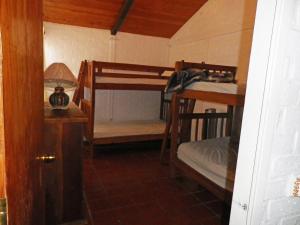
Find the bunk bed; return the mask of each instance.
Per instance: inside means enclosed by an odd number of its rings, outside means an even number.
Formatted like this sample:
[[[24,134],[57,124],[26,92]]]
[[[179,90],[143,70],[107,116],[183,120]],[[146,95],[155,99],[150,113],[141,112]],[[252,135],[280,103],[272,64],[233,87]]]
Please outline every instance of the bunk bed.
[[[239,108],[243,106],[245,88],[241,87],[234,83],[211,83],[197,82],[189,86],[180,93],[174,93],[172,97],[171,109],[171,115],[166,128],[164,142],[161,149],[164,150],[170,131],[171,133],[170,162],[171,170],[174,176],[179,171],[198,182],[219,198],[230,204],[234,180],[236,158],[237,154],[237,145],[236,140],[238,138],[232,128],[237,128],[236,121],[239,119],[234,116],[235,111],[240,111]],[[202,133],[201,141],[198,140],[199,121],[206,121],[211,119],[220,121],[218,129],[220,133],[215,139],[209,139]],[[223,104],[227,104],[227,112],[223,113],[197,113],[193,112],[194,106],[196,100]],[[182,61],[176,63],[176,69],[179,70],[186,68],[192,68],[207,69],[221,72],[226,71],[230,71],[235,74],[236,68],[227,66],[209,65],[201,63],[191,63]],[[180,112],[179,102],[183,99],[188,103],[190,109],[185,112]],[[197,129],[191,129],[193,120]],[[192,130],[197,133],[195,135],[191,134]],[[195,137],[195,141],[191,141],[191,137]]]
[[[83,85],[79,86],[75,96],[81,96],[81,108],[89,116],[89,122],[86,128],[85,136],[93,151],[93,145],[98,144],[115,144],[119,143],[143,141],[154,140],[160,140],[164,138],[165,123],[164,116],[168,114],[166,111],[169,107],[169,101],[165,101],[164,90],[169,77],[165,74],[169,74],[173,72],[174,68],[141,65],[118,63],[91,61],[89,62],[83,61],[81,65],[80,73],[78,78]],[[95,112],[96,92],[98,90],[129,90],[152,91],[157,91],[161,93],[160,113],[159,117],[160,119],[156,121],[123,121],[119,122],[111,121],[103,121],[100,123],[95,123]]]

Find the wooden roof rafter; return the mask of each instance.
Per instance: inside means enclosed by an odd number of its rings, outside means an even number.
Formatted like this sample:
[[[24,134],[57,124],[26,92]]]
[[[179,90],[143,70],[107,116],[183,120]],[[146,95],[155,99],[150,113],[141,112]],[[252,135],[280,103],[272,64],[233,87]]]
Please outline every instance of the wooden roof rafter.
[[[111,34],[114,35],[118,34],[117,33],[121,28],[124,23],[129,12],[134,2],[134,0],[124,0],[123,4],[120,11],[116,21],[111,30]]]

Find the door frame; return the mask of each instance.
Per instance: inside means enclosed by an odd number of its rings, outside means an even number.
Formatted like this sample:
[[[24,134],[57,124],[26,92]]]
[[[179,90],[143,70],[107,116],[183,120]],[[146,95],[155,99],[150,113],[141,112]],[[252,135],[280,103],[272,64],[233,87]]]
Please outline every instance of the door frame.
[[[237,165],[231,212],[230,225],[245,225],[252,224],[252,218],[258,215],[254,215],[255,205],[254,203],[258,184],[258,175],[260,171],[261,161],[263,154],[263,150],[260,145],[262,138],[262,133],[264,129],[263,112],[268,97],[267,92],[270,76],[272,75],[269,67],[273,35],[276,25],[274,21],[277,8],[277,0],[258,0],[251,53],[249,67],[244,111],[239,150]]]

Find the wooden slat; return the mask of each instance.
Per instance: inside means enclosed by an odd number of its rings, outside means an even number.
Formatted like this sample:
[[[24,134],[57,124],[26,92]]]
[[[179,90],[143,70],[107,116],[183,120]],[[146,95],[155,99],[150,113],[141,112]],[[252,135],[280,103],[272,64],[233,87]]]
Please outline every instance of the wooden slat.
[[[182,114],[179,114],[179,119],[209,119],[224,118],[228,118],[229,114],[227,113],[186,113]]]
[[[136,79],[140,78],[145,79],[162,79],[167,80],[170,78],[166,76],[149,75],[141,74],[129,74],[121,73],[112,73],[104,72],[102,73],[98,73],[95,75],[99,77],[103,77],[120,78],[125,78]]]
[[[224,123],[224,118],[222,118],[221,121],[220,133],[220,137],[223,137]]]
[[[195,133],[195,141],[199,140],[198,139],[199,123],[199,119],[196,119]]]
[[[231,72],[235,74],[237,70],[237,67],[232,66],[218,65],[202,63],[198,63],[188,62],[183,61],[183,68],[181,69],[190,68],[194,68],[210,70],[217,71],[222,71]]]
[[[91,101],[84,99],[82,99],[81,104],[81,110],[86,114],[88,118],[88,122],[85,127],[84,131],[84,135],[91,144],[93,140],[93,126],[94,122],[93,117],[94,110],[92,109],[92,105]]]
[[[176,71],[180,71],[180,70],[192,68],[195,69],[199,69],[217,72],[222,73],[226,73],[230,72],[233,76],[233,79],[231,83],[236,83],[235,76],[236,76],[237,68],[238,67],[222,65],[206,64],[205,62],[197,63],[190,62],[186,62],[183,60],[180,61],[177,61],[175,64]]]
[[[147,90],[152,91],[150,90],[157,91],[162,91],[165,89],[165,85],[161,85],[145,84],[127,84],[109,83],[96,83],[95,85],[95,89],[110,90]]]
[[[174,68],[170,67],[151,66],[147,65],[132,64],[122,63],[115,63],[107,62],[93,61],[95,70],[98,69],[96,68],[107,69],[112,69],[121,70],[134,71],[151,72],[162,73],[165,71],[174,71]],[[97,71],[93,71],[95,72]]]
[[[80,102],[80,101],[84,94],[84,86],[85,76],[87,76],[87,61],[82,61],[81,64],[79,73],[78,78],[78,85],[74,93],[73,97],[73,101],[78,107]]]
[[[161,140],[164,138],[164,134],[162,133],[163,134],[159,134],[135,135],[131,135],[114,137],[98,138],[94,138],[93,143],[96,144],[116,144],[132,142],[146,141],[157,140]]]
[[[184,90],[183,92],[178,95],[182,98],[189,98],[206,101],[207,102],[211,102],[229,105],[235,106],[240,105],[241,107],[244,103],[244,96],[242,95],[227,94],[214,92],[197,91],[193,90]]]

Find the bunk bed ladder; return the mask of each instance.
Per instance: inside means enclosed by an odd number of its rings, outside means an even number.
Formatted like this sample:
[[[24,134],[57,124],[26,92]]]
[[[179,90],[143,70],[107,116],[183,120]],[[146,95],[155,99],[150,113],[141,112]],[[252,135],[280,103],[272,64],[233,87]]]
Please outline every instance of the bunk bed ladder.
[[[84,81],[85,81],[84,77],[86,76],[87,70],[87,61],[85,60],[81,62],[78,78],[78,85],[74,93],[73,97],[73,101],[78,107],[79,105],[81,100],[84,96]]]

